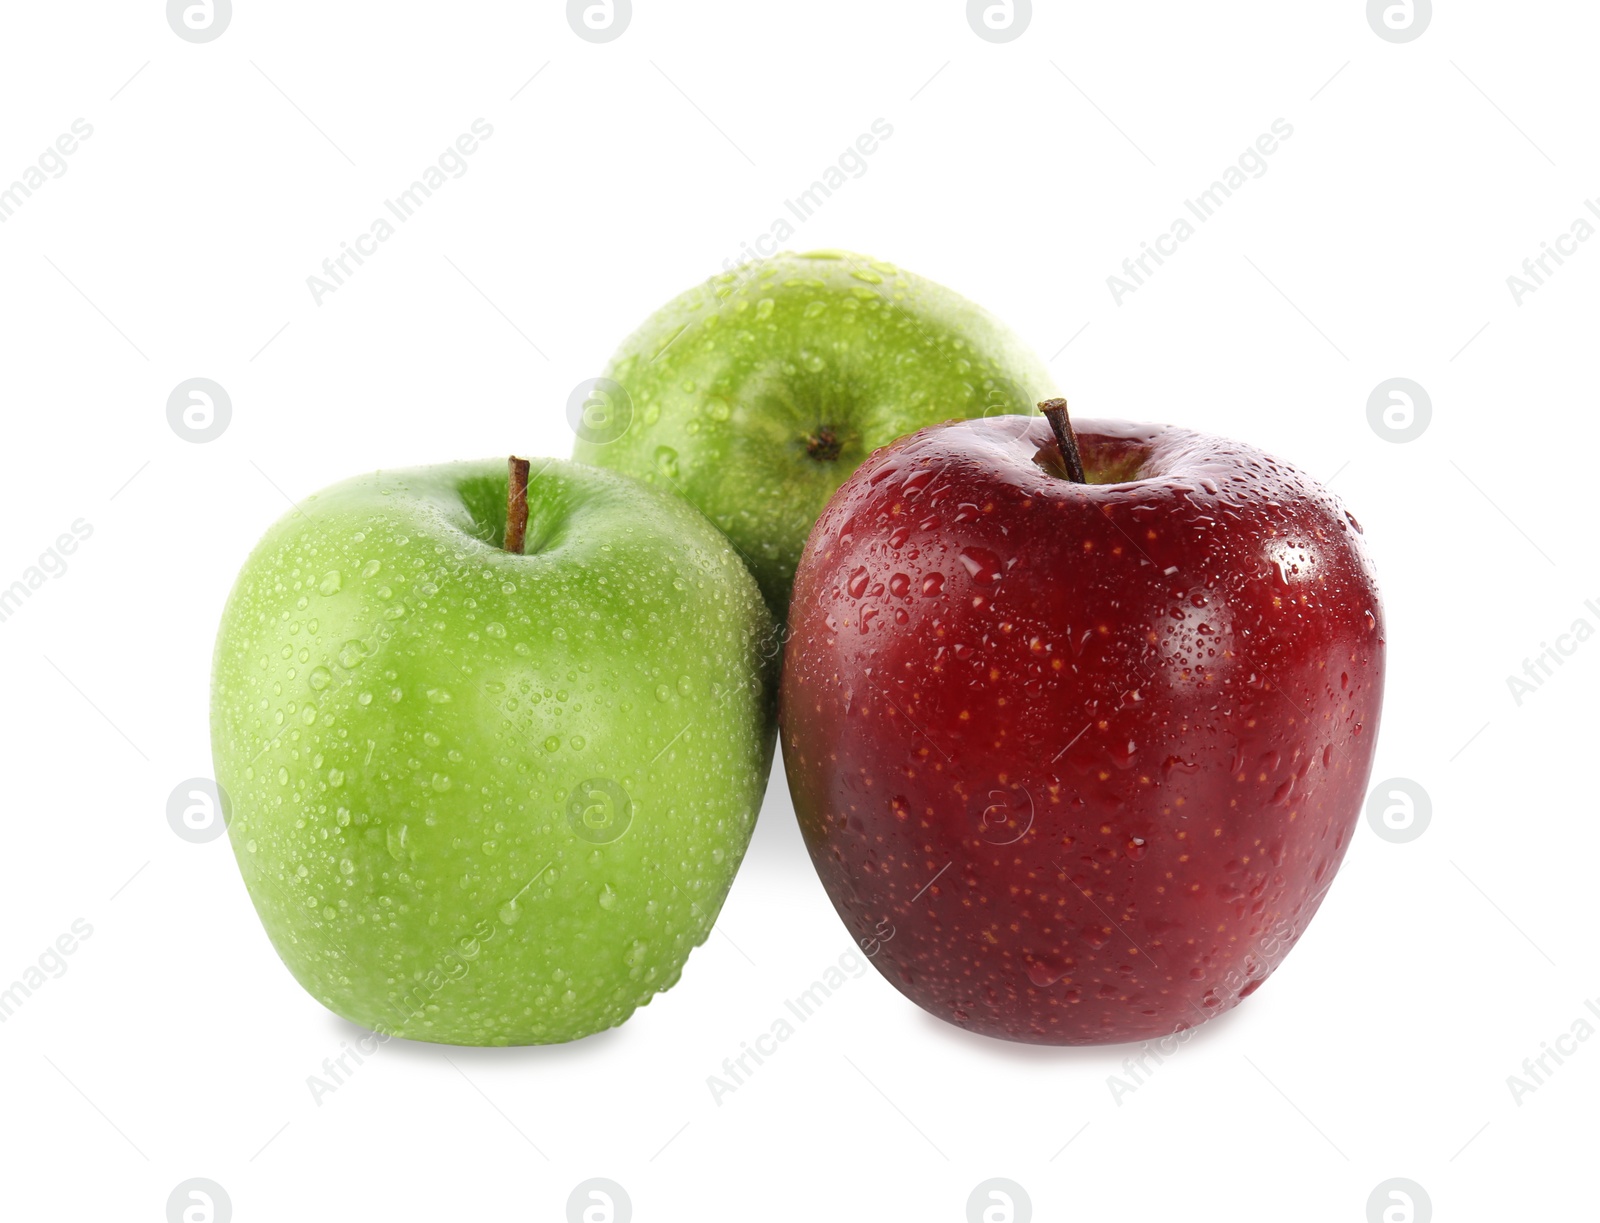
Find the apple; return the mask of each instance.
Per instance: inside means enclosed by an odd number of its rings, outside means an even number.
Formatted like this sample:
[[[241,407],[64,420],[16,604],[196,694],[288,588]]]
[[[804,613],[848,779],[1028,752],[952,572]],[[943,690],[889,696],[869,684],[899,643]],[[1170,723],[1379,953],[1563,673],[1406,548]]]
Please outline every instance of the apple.
[[[615,1025],[677,981],[689,952],[706,938],[746,849],[765,787],[772,746],[776,630],[754,582],[727,541],[689,505],[616,474],[551,459],[527,478],[524,461],[464,463],[360,476],[311,497],[271,529],[246,562],[223,612],[213,663],[212,732],[217,779],[231,799],[230,839],[247,888],[272,944],[302,987],[336,1014],[380,1033],[459,1045],[565,1042]]]
[[[891,984],[935,1016],[975,1033],[1039,1044],[1098,1044],[1171,1036],[1226,1011],[1259,988],[1305,931],[1342,861],[1367,787],[1384,683],[1384,618],[1360,526],[1330,493],[1296,469],[1245,445],[1175,427],[1089,422],[1076,435],[1085,482],[1077,482],[1064,403],[1050,403],[1055,426],[1038,417],[973,420],[928,428],[874,455],[841,487],[812,532],[797,574],[780,695],[780,732],[795,809],[817,872],[841,918]]]
[[[714,277],[667,304],[621,344],[605,373],[623,391],[590,428],[580,423],[573,457],[678,491],[724,531],[746,559],[779,623],[785,618],[795,566],[817,515],[847,476],[875,449],[928,424],[956,417],[1032,412],[1032,404],[1051,391],[1051,376],[1026,345],[990,314],[951,291],[882,261],[837,250],[799,255],[787,253]]]

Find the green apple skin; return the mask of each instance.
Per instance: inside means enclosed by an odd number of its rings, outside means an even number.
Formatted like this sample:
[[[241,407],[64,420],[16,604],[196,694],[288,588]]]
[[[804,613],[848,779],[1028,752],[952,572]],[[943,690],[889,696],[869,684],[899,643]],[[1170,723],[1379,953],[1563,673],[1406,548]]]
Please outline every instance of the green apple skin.
[[[213,661],[212,734],[217,779],[231,799],[230,841],[251,898],[277,952],[304,989],[338,1015],[378,1032],[447,1044],[494,1045],[564,1042],[614,1026],[677,981],[689,952],[707,937],[750,839],[767,780],[773,743],[775,628],[754,582],[728,541],[687,504],[619,475],[567,462],[535,460],[525,555],[503,551],[508,475],[504,460],[375,473],[313,495],[271,529],[246,562],[224,610]]]
[[[607,430],[580,430],[573,457],[678,491],[724,531],[746,559],[778,621],[786,620],[793,575],[812,525],[838,487],[872,451],[928,425],[954,418],[1030,412],[1055,392],[1047,369],[1022,341],[989,313],[946,288],[867,256],[826,250],[797,256],[788,252],[714,277],[664,306],[620,346],[604,375],[626,389],[631,420],[621,437],[606,441]]]

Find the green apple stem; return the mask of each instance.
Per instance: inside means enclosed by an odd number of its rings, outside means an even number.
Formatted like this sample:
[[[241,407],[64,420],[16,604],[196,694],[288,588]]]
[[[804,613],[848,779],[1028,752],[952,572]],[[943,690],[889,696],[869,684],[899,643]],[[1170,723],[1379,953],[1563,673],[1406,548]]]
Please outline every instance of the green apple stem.
[[[524,550],[528,515],[528,503],[527,498],[530,464],[527,459],[511,456],[508,460],[509,477],[506,526],[503,546],[506,551],[516,554],[522,554]]]
[[[1070,426],[1067,400],[1060,398],[1055,398],[1038,403],[1038,408],[1048,420],[1056,437],[1069,481],[1085,485],[1087,479],[1076,437]]]

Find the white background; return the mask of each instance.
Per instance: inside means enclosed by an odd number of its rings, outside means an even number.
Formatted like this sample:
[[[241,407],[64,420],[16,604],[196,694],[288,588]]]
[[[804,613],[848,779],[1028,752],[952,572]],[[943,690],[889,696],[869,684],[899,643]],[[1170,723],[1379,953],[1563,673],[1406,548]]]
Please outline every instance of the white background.
[[[79,917],[95,933],[0,1029],[5,1212],[12,1218],[163,1220],[173,1186],[203,1176],[226,1188],[236,1220],[565,1219],[569,1191],[591,1175],[622,1183],[638,1219],[962,1219],[978,1182],[1004,1176],[1026,1187],[1035,1217],[1363,1221],[1373,1187],[1394,1176],[1422,1184],[1440,1221],[1577,1218],[1592,1190],[1600,1039],[1587,1043],[1519,1106],[1505,1081],[1600,997],[1594,930],[1596,641],[1518,706],[1505,679],[1600,600],[1594,533],[1594,330],[1600,242],[1589,243],[1519,305],[1505,283],[1597,193],[1593,4],[1452,2],[1404,46],[1375,35],[1360,3],[1042,4],[1014,42],[982,41],[951,0],[640,0],[622,37],[598,46],[576,36],[559,3],[245,3],[213,43],[181,41],[156,2],[7,4],[0,34],[0,184],[16,177],[80,117],[95,134],[0,227],[3,587],[78,519],[94,534],[0,630],[6,793],[0,879],[0,985],[23,973]],[[1409,845],[1383,841],[1364,820],[1321,916],[1271,983],[1117,1102],[1106,1084],[1130,1050],[1047,1050],[977,1039],[922,1014],[872,971],[841,989],[745,1086],[715,1105],[705,1081],[851,945],[805,858],[780,770],[718,928],[674,988],[617,1030],[565,1047],[478,1051],[392,1043],[317,1106],[305,1080],[359,1034],[298,989],[263,936],[224,841],[186,844],[166,824],[168,793],[209,772],[207,689],[213,629],[238,563],[290,499],[379,466],[570,450],[565,398],[641,319],[753,240],[878,117],[895,133],[792,241],[871,252],[958,289],[1009,321],[1048,359],[1078,414],[1169,421],[1251,441],[1330,481],[1365,525],[1387,600],[1391,672],[1374,778],[1410,777],[1432,797],[1433,824]],[[494,137],[346,286],[316,305],[305,281],[480,116]],[[1179,253],[1118,306],[1105,281],[1280,117],[1295,134]],[[1391,376],[1415,379],[1432,395],[1432,424],[1415,442],[1384,441],[1367,422],[1368,393]],[[167,425],[167,394],[192,376],[227,387],[234,418],[217,441],[193,445]]]

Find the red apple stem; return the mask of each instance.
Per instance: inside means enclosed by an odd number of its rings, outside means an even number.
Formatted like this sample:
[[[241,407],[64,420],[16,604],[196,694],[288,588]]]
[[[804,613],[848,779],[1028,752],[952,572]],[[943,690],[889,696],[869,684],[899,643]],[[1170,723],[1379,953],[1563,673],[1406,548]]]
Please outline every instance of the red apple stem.
[[[527,459],[511,456],[508,460],[509,475],[506,526],[504,537],[504,550],[516,554],[522,554],[524,550],[528,517],[528,503],[527,498],[530,464]]]
[[[1068,478],[1072,483],[1087,484],[1087,479],[1076,437],[1070,426],[1067,400],[1060,398],[1055,398],[1038,403],[1038,408],[1048,420],[1056,437]]]

